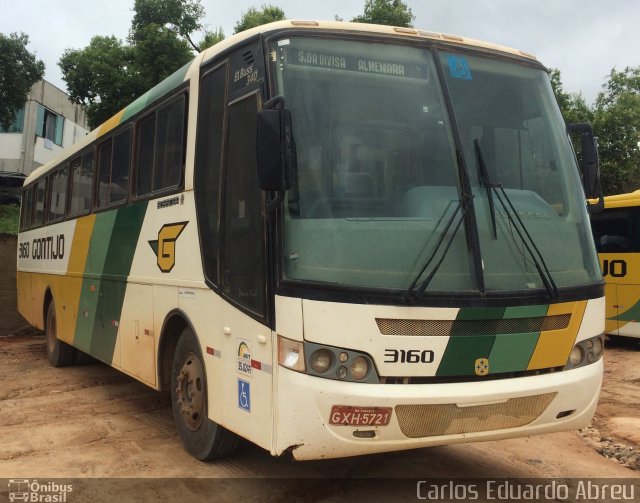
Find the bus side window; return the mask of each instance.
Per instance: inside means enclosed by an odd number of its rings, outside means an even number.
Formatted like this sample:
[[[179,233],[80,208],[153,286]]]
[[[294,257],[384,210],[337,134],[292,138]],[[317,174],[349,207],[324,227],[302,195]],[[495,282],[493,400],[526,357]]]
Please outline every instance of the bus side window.
[[[49,222],[53,222],[58,221],[64,218],[66,203],[67,176],[68,170],[66,165],[58,169],[51,175],[50,192],[50,205],[48,219]]]
[[[35,214],[33,223],[35,227],[42,225],[44,223],[45,209],[45,202],[46,190],[47,178],[43,178],[38,181],[35,190]]]
[[[152,190],[155,192],[172,188],[176,188],[180,185],[182,177],[185,111],[186,101],[185,96],[181,95],[175,100],[157,111],[157,123],[155,147],[156,151]]]
[[[200,230],[205,275],[216,287],[219,283],[218,268],[219,226],[219,204],[224,118],[226,103],[227,63],[203,75],[200,82],[194,187],[197,207],[198,223]]]
[[[186,96],[182,94],[153,112],[139,120],[137,125],[135,194],[139,197],[151,194],[164,193],[178,189],[182,180],[184,160],[184,155],[186,104]]]
[[[32,223],[33,210],[33,203],[34,187],[33,185],[26,189],[23,194],[21,205],[20,229],[21,231],[26,230],[31,227]]]
[[[70,165],[71,189],[69,214],[72,216],[77,216],[88,213],[92,207],[93,179],[94,174],[93,149],[72,161]]]
[[[256,150],[256,126],[259,94],[255,93],[231,104],[228,110],[228,131],[226,151],[226,169],[224,203],[224,253],[223,257],[224,277],[223,291],[231,299],[260,317],[265,317],[266,297],[264,225],[262,216],[263,194],[258,185]]]

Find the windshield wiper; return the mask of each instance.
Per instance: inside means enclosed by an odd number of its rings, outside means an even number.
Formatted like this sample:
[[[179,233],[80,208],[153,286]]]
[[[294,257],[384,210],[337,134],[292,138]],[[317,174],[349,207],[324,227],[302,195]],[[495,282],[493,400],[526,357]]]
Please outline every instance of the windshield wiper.
[[[464,219],[464,204],[461,199],[456,206],[454,211],[442,230],[437,243],[428,259],[404,294],[402,298],[404,302],[414,301],[421,297],[443,262]],[[450,235],[442,252],[440,257],[427,277],[422,282],[418,283],[420,279],[430,265],[435,259],[441,247],[445,241],[447,234],[453,225],[454,221],[462,209],[462,213],[459,218],[454,230]]]
[[[415,301],[421,297],[444,261],[462,223],[464,222],[466,230],[467,249],[472,255],[476,281],[480,292],[484,295],[485,289],[482,261],[480,257],[477,234],[477,229],[471,221],[475,221],[473,205],[473,196],[468,176],[461,151],[456,149],[456,155],[461,194],[459,201],[453,213],[444,227],[433,251],[426,262],[402,297],[403,302]],[[460,217],[447,241],[439,259],[427,277],[421,283],[419,280],[436,257],[445,240],[447,234],[453,225],[456,217],[460,212]],[[443,216],[447,210],[446,207]]]
[[[474,139],[474,147],[478,163],[478,167],[480,183],[487,191],[490,212],[492,220],[494,239],[497,239],[497,230],[495,212],[492,193],[495,194],[509,221],[517,233],[530,256],[541,279],[549,297],[558,297],[558,291],[557,287],[541,253],[535,242],[531,236],[502,185],[491,181],[478,139]]]

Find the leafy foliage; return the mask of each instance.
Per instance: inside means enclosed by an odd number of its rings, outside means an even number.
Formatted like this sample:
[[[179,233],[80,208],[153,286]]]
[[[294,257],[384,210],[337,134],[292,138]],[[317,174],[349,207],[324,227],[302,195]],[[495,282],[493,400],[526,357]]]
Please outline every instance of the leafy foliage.
[[[640,188],[640,67],[634,68],[627,67],[622,71],[612,70],[593,106],[587,105],[580,94],[566,94],[562,88],[560,72],[556,70],[550,70],[551,83],[566,122],[591,122],[598,140],[602,184],[605,195],[630,192]]]
[[[225,39],[225,35],[223,29],[220,27],[214,31],[206,31],[203,40],[199,43],[199,47],[200,51],[203,51],[209,47],[210,47]]]
[[[116,113],[139,95],[145,91],[145,79],[141,77],[136,67],[136,55],[133,47],[124,44],[113,36],[107,37],[97,36],[92,38],[89,46],[80,50],[67,49],[58,62],[66,82],[71,101],[85,106],[90,127],[95,127]]]
[[[18,205],[4,205],[0,207],[0,234],[18,235],[18,229],[20,209]]]
[[[71,101],[85,106],[90,127],[96,127],[133,101],[139,96],[191,60],[194,54],[191,48],[198,49],[189,37],[189,33],[202,28],[200,21],[205,12],[199,0],[134,0],[134,15],[128,40],[124,42],[114,37],[95,36],[85,49],[67,49],[58,63],[67,86]]]
[[[403,27],[413,27],[412,23],[415,18],[411,10],[406,3],[401,0],[366,0],[363,14],[354,18],[353,22],[378,24],[385,25]]]
[[[177,28],[178,34],[184,37],[202,28],[200,21],[204,15],[204,9],[199,0],[135,0],[134,7],[134,15],[131,27],[131,36],[132,40],[145,39],[148,26],[160,27],[169,24]]]
[[[12,123],[16,114],[23,106],[30,90],[33,85],[43,78],[45,66],[43,62],[36,59],[35,55],[29,52],[26,47],[29,41],[28,35],[21,33],[11,33],[8,37],[0,33],[0,127],[8,129]]]
[[[634,68],[627,67],[624,71],[619,72],[612,68],[608,82],[603,86],[604,90],[597,97],[594,109],[594,130],[599,139],[599,149],[603,182],[606,194],[630,192],[640,188],[640,67]]]
[[[252,7],[245,13],[243,13],[241,19],[236,24],[234,28],[234,33],[238,33],[268,23],[285,19],[285,13],[281,8],[271,5],[263,5],[261,10],[259,11]]]

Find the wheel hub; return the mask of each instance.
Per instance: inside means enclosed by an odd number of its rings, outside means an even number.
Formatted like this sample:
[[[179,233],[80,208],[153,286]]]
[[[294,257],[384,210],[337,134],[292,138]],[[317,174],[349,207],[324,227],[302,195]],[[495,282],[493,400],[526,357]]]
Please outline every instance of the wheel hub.
[[[201,426],[205,416],[205,397],[204,374],[202,364],[199,358],[193,353],[188,353],[177,377],[176,388],[177,405],[184,419],[186,425],[190,430],[195,431]]]

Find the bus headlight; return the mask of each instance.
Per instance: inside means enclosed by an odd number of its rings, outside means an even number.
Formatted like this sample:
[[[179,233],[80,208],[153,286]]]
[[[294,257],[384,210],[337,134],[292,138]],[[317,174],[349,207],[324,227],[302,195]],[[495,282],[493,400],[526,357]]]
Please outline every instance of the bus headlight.
[[[306,357],[305,373],[314,376],[330,379],[354,382],[379,383],[379,379],[372,360],[370,356],[363,352],[304,341],[304,353]]]
[[[564,369],[567,370],[576,368],[596,362],[602,357],[604,346],[604,335],[603,334],[578,342],[572,349]]]
[[[324,373],[330,368],[332,361],[332,356],[331,352],[326,349],[319,349],[312,354],[310,358],[310,365],[313,370],[318,373]]]
[[[572,350],[569,357],[569,363],[574,367],[578,366],[581,362],[582,362],[584,353],[580,345],[575,345],[572,349]]]
[[[367,360],[363,356],[359,356],[354,358],[351,364],[350,369],[352,377],[356,380],[362,380],[367,375],[369,367]]]

